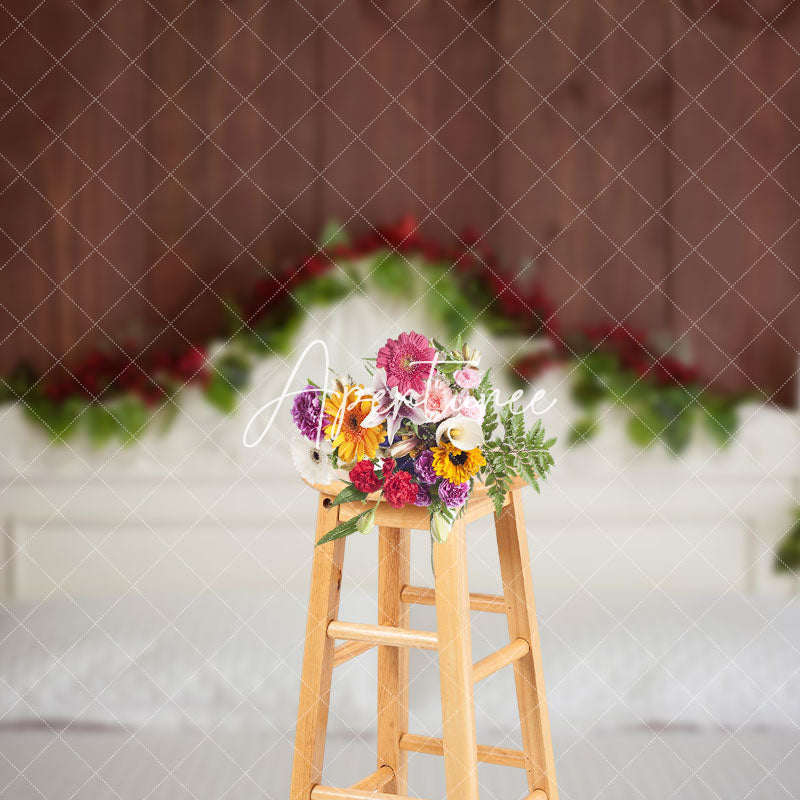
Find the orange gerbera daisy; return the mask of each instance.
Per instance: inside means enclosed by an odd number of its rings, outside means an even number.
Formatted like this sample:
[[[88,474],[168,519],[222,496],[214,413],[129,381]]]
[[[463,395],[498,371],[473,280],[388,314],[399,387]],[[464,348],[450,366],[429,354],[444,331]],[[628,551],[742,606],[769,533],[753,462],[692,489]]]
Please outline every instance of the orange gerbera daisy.
[[[346,463],[360,460],[365,456],[371,459],[375,457],[378,446],[385,436],[385,424],[367,428],[361,426],[361,422],[366,418],[373,406],[373,399],[371,395],[363,394],[364,389],[363,385],[343,386],[343,391],[336,391],[325,399],[325,413],[331,420],[325,428],[325,435],[330,440],[334,449],[338,449],[339,462]]]

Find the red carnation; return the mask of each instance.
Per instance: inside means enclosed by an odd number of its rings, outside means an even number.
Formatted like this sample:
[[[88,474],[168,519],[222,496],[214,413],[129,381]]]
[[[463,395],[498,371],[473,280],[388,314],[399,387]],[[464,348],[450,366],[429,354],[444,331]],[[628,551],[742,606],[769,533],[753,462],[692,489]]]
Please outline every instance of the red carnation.
[[[371,461],[364,459],[357,463],[349,472],[349,478],[358,490],[368,493],[376,491],[381,488],[381,481],[374,471],[374,466]]]
[[[396,466],[396,461],[392,458],[388,458],[383,460],[382,467],[382,474],[384,478],[388,478],[394,471]]]
[[[383,495],[389,504],[398,509],[408,504],[413,503],[417,496],[417,487],[413,482],[410,473],[403,471],[397,471],[387,478],[385,482]]]

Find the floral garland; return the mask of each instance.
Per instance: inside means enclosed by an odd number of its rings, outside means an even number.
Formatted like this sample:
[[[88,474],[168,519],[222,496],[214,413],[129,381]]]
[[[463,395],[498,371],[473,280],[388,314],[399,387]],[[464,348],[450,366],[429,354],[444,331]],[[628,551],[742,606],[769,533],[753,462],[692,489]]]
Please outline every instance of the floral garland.
[[[598,433],[600,412],[604,407],[617,406],[628,413],[627,434],[635,444],[645,448],[658,439],[675,455],[686,449],[696,426],[702,426],[720,446],[726,445],[735,434],[739,425],[738,406],[752,398],[744,393],[726,394],[704,388],[698,369],[667,353],[659,353],[647,340],[645,334],[622,325],[590,325],[552,350],[535,353],[515,363],[515,370],[526,383],[552,364],[565,364],[572,377],[571,397],[583,414],[571,427],[569,444],[586,442]]]
[[[295,334],[306,315],[306,308],[330,304],[357,292],[373,290],[381,295],[410,301],[424,295],[426,315],[451,340],[470,326],[477,318],[490,334],[535,337],[556,336],[554,307],[540,285],[506,280],[502,275],[493,254],[483,245],[474,231],[465,231],[458,247],[445,247],[432,240],[422,237],[414,218],[406,217],[398,225],[381,228],[350,240],[336,223],[331,223],[321,237],[326,246],[283,276],[266,278],[256,285],[237,322],[249,347],[257,351],[286,353],[290,351]]]
[[[510,366],[511,377],[522,384],[531,381],[552,364],[563,364],[574,377],[572,392],[583,413],[571,433],[571,442],[586,442],[597,430],[601,407],[616,404],[630,411],[628,433],[642,447],[659,437],[676,454],[685,447],[698,421],[723,443],[737,430],[737,406],[745,397],[702,391],[696,371],[669,355],[659,355],[643,336],[620,326],[588,329],[572,338],[559,334],[554,306],[538,283],[504,278],[495,258],[473,231],[464,232],[458,246],[446,247],[420,234],[416,220],[407,216],[399,223],[351,239],[333,223],[322,234],[323,247],[280,275],[259,280],[240,307],[231,302],[226,306],[230,319],[227,342],[210,360],[205,346],[193,345],[180,351],[160,351],[146,357],[134,355],[133,346],[119,348],[117,353],[93,352],[65,378],[40,378],[24,363],[0,382],[0,401],[20,401],[30,419],[44,428],[55,441],[64,441],[82,429],[99,446],[115,437],[129,443],[164,409],[167,421],[175,414],[179,390],[188,384],[199,384],[207,400],[225,413],[233,410],[259,358],[289,353],[308,309],[338,302],[355,292],[368,291],[411,301],[423,295],[428,317],[450,339],[463,332],[476,320],[494,336],[514,335],[550,344],[522,354]]]
[[[292,449],[293,459],[302,476],[311,483],[328,484],[344,471],[349,479],[332,504],[366,500],[373,492],[397,510],[409,505],[429,508],[431,536],[438,542],[445,541],[456,519],[463,513],[477,478],[482,478],[498,514],[502,511],[503,501],[514,477],[520,476],[538,490],[554,462],[550,450],[556,439],[546,440],[541,420],[527,432],[521,411],[508,404],[496,412],[497,395],[488,370],[483,376],[478,372],[479,354],[463,344],[452,350],[413,331],[386,341],[374,360],[374,386],[371,391],[347,378],[339,378],[330,394],[312,383],[296,395],[291,412],[299,436]],[[319,544],[357,532],[368,532],[374,525],[377,503],[334,528],[319,540]],[[493,438],[502,422],[503,436]]]
[[[97,447],[115,438],[126,444],[133,443],[161,408],[175,412],[176,406],[170,402],[186,385],[197,384],[208,388],[211,377],[206,350],[198,346],[191,346],[182,351],[160,351],[145,359],[135,355],[133,346],[129,344],[115,353],[96,351],[84,358],[69,375],[43,380],[26,364],[22,364],[7,378],[0,381],[0,401],[16,401],[21,404],[29,420],[45,429],[54,441],[65,442],[82,428]],[[168,422],[173,414],[166,414],[164,421]]]

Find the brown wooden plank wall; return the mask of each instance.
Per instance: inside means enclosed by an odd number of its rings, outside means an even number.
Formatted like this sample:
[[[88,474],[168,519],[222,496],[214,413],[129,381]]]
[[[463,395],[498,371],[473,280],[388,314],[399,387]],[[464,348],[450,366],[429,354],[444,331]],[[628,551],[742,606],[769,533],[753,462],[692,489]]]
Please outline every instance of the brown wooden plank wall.
[[[205,338],[221,326],[220,297],[241,292],[263,271],[286,265],[311,246],[324,221],[335,216],[359,232],[413,212],[428,233],[451,239],[471,224],[524,282],[539,276],[555,299],[566,331],[589,322],[616,320],[642,327],[697,354],[705,373],[726,388],[764,387],[789,400],[800,335],[797,310],[800,170],[800,17],[791,3],[687,0],[539,0],[303,0],[299,2],[194,0],[51,0],[39,6],[14,0],[0,12],[0,365],[5,372],[23,357],[46,369],[62,358],[67,365],[106,339],[172,344]]]

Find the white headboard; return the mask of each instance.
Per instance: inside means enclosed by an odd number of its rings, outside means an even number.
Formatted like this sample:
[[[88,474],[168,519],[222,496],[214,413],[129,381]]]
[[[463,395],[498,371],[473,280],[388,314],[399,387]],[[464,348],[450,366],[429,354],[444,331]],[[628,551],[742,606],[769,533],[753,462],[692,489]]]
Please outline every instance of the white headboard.
[[[62,591],[75,595],[97,592],[154,592],[257,585],[304,596],[312,544],[316,497],[295,475],[283,440],[288,411],[258,450],[244,449],[240,440],[247,419],[258,406],[278,395],[292,367],[288,361],[275,359],[262,364],[238,411],[226,419],[213,410],[193,390],[185,391],[181,414],[166,435],[151,430],[134,446],[93,451],[87,441],[53,446],[12,407],[0,408],[1,480],[0,521],[5,533],[0,585],[5,596],[38,597]],[[574,418],[562,372],[553,371],[539,384],[559,398],[556,407],[544,417],[549,430],[562,436],[552,478],[540,497],[526,490],[526,512],[538,592],[646,593],[743,590],[748,592],[789,593],[796,583],[772,572],[772,548],[787,527],[800,483],[800,431],[796,414],[771,407],[747,406],[741,435],[723,452],[701,436],[679,461],[657,446],[644,453],[626,441],[621,417],[608,413],[597,443],[568,450],[563,443],[569,420]],[[364,298],[356,298],[345,313],[308,321],[297,352],[311,339],[323,337],[330,343],[332,363],[360,375],[356,355],[378,348],[387,335],[385,315]],[[496,554],[488,525],[473,533],[471,578],[477,591],[497,591]],[[358,536],[348,549],[348,560],[370,580],[375,560],[368,541]],[[488,364],[499,364],[519,343],[490,341],[478,334],[474,337]],[[415,558],[424,579],[427,567],[427,545],[422,539]],[[419,320],[398,318],[390,331],[425,327]],[[300,374],[321,376],[319,361]],[[356,317],[360,321],[357,331],[346,323]]]

